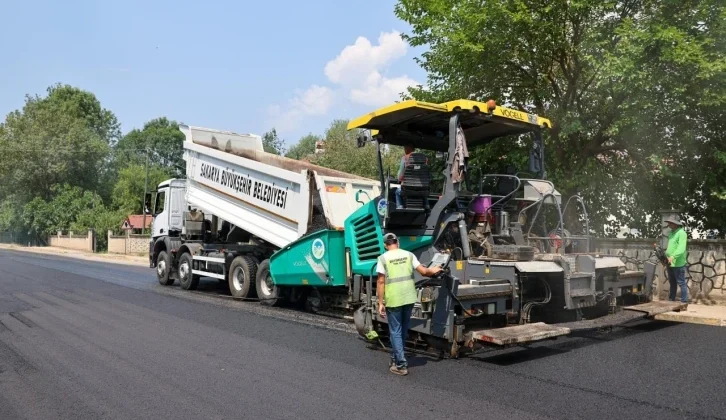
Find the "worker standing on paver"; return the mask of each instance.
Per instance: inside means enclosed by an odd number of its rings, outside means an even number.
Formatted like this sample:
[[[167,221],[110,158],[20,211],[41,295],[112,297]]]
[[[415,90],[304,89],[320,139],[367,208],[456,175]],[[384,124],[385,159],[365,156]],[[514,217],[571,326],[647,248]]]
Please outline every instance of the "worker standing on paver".
[[[413,253],[399,248],[398,237],[392,233],[387,233],[384,237],[384,245],[387,251],[378,258],[377,271],[377,296],[379,315],[388,319],[389,332],[392,349],[391,354],[390,371],[395,374],[406,375],[408,365],[404,353],[404,346],[407,336],[412,309],[417,299],[417,294],[414,281],[414,270],[425,276],[431,276],[441,271],[440,267],[430,268],[423,266]]]
[[[406,145],[404,148],[404,156],[402,156],[397,174],[397,181],[402,184],[406,165],[410,156],[415,150],[413,145]],[[403,205],[401,195],[401,186],[399,185],[395,191],[396,203],[396,208],[399,209],[403,208]]]
[[[669,216],[665,221],[671,230],[668,236],[668,244],[666,252],[666,256],[669,264],[668,270],[670,286],[669,301],[676,301],[677,286],[681,286],[681,303],[688,303],[687,295],[688,289],[686,278],[687,250],[687,234],[683,228],[682,223],[676,216]]]

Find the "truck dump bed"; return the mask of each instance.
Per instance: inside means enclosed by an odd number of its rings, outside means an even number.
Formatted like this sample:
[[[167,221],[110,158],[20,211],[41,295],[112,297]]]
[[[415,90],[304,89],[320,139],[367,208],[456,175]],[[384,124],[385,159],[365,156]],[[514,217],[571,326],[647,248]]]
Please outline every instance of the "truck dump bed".
[[[184,158],[187,164],[187,179],[186,196],[189,206],[217,216],[262,239],[279,247],[283,247],[308,233],[314,219],[319,219],[314,228],[324,227],[342,230],[345,219],[356,209],[380,194],[380,184],[376,181],[264,152],[260,136],[249,134],[240,134],[184,125],[179,126],[186,137],[184,144]],[[321,220],[324,226],[319,226]]]

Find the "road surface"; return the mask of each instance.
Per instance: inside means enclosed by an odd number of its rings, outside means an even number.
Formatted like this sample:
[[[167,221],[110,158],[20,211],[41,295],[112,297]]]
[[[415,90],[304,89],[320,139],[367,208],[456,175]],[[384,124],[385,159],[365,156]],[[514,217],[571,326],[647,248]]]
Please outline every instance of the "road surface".
[[[0,419],[438,419],[684,419],[726,419],[726,398],[722,397],[726,366],[723,362],[726,336],[720,328],[686,324],[650,323],[591,338],[568,338],[520,350],[501,351],[472,359],[438,361],[419,356],[412,358],[409,376],[400,378],[387,372],[387,354],[367,349],[345,323],[290,311],[263,310],[258,304],[224,298],[216,281],[204,281],[198,294],[158,285],[151,269],[0,250]]]

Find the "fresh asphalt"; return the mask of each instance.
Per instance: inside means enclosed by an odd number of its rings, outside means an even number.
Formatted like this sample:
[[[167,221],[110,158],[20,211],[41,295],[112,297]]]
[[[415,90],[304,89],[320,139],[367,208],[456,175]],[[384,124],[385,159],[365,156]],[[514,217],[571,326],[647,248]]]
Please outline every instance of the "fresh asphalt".
[[[644,419],[726,418],[726,400],[724,396],[726,330],[706,326],[650,322],[604,334],[541,343],[530,348],[499,351],[472,358],[439,361],[421,356],[412,357],[409,376],[400,378],[387,372],[387,354],[367,348],[346,322],[285,309],[263,308],[257,303],[232,300],[216,280],[203,280],[199,293],[158,285],[152,269],[0,250],[0,419],[469,419]]]

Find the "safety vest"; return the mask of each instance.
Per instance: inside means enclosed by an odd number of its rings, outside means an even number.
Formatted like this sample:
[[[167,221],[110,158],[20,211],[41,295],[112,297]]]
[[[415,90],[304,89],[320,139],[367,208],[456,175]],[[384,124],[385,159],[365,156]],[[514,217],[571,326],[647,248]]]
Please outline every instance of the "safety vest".
[[[379,257],[379,261],[384,268],[386,274],[384,294],[385,306],[393,308],[417,302],[417,293],[415,288],[413,263],[412,254],[405,250],[399,249],[388,251]]]

